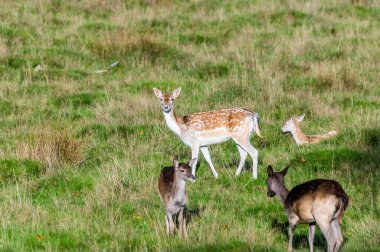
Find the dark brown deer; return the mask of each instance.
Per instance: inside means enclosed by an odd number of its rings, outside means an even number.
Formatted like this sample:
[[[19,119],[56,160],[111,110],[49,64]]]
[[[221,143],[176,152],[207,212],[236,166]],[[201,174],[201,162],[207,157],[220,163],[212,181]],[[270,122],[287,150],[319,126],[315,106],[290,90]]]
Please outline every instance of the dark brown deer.
[[[267,182],[268,188],[267,196],[272,197],[277,195],[283,204],[288,217],[289,225],[289,238],[288,251],[293,251],[292,243],[295,226],[300,223],[304,223],[309,224],[309,241],[310,251],[313,251],[313,245],[315,230],[315,224],[318,224],[323,234],[327,241],[328,247],[328,251],[338,251],[343,243],[343,237],[340,228],[340,224],[344,213],[348,205],[349,199],[342,187],[337,181],[332,180],[320,179],[312,180],[296,186],[290,191],[284,186],[284,177],[288,170],[288,166],[280,172],[274,172],[272,166],[269,165],[267,170],[268,176]]]
[[[193,159],[186,163],[179,163],[175,157],[173,160],[173,166],[163,168],[160,175],[158,186],[160,197],[163,203],[166,213],[166,220],[167,234],[170,235],[174,233],[175,225],[173,219],[173,215],[178,214],[179,228],[179,232],[180,236],[187,237],[186,222],[184,214],[184,209],[186,205],[187,201],[186,186],[186,181],[194,181],[195,179],[191,172],[191,166],[197,159]]]

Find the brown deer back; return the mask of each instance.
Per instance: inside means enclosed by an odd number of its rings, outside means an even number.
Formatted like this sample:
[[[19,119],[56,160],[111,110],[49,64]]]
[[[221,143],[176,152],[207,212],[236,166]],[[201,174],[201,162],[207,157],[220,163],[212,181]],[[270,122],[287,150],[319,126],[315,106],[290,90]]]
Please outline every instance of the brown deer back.
[[[158,186],[161,199],[163,202],[165,207],[171,196],[172,195],[172,191],[175,180],[175,169],[172,165],[171,167],[165,167],[162,169],[160,174]]]
[[[308,222],[312,221],[314,218],[312,213],[313,207],[320,202],[330,201],[335,204],[338,210],[340,206],[340,202],[343,202],[343,212],[347,207],[349,199],[347,195],[341,186],[337,181],[331,180],[319,179],[315,179],[296,186],[290,191],[286,198],[285,203],[285,210],[293,212],[299,217],[301,221]]]

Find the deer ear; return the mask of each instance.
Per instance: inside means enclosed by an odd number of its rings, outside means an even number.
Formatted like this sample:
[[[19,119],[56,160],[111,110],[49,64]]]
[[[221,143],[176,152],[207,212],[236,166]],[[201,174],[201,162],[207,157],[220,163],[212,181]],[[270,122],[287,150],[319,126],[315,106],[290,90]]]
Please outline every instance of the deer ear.
[[[269,176],[273,176],[274,171],[273,170],[272,166],[270,165],[268,165],[267,172]]]
[[[179,95],[181,91],[181,87],[177,88],[175,91],[174,89],[173,96],[175,98],[177,98]]]
[[[179,165],[179,163],[176,157],[174,157],[173,160],[173,165],[175,169],[177,169]]]
[[[285,167],[280,173],[284,176],[286,175],[288,171],[289,165]]]
[[[155,88],[153,88],[153,90],[155,94],[158,98],[161,98],[162,97],[162,93],[159,89]]]
[[[191,168],[192,166],[195,162],[196,162],[197,158],[194,158],[192,159],[188,162],[188,164]]]
[[[303,120],[305,116],[305,114],[300,115],[298,118],[297,116],[297,121],[299,122],[303,121]]]

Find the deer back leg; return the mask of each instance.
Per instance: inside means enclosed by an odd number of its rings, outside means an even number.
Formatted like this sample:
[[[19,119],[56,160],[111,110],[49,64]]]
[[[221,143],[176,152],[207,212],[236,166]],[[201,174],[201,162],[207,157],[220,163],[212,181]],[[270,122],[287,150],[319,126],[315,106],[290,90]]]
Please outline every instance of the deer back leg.
[[[248,139],[234,139],[237,144],[245,151],[251,156],[253,164],[252,167],[252,175],[254,179],[257,179],[257,175],[258,157],[258,152],[251,144]]]
[[[237,146],[240,156],[240,162],[237,169],[236,174],[236,176],[239,176],[241,173],[242,169],[244,166],[246,158],[248,154],[243,148],[238,145]]]
[[[331,226],[335,239],[336,243],[335,246],[334,251],[339,251],[339,250],[343,243],[343,238],[340,227],[339,222],[340,221],[336,218],[331,222]]]
[[[316,204],[314,206],[312,213],[316,222],[319,226],[327,242],[328,248],[328,252],[333,252],[336,245],[337,240],[336,239],[332,228],[331,225],[332,220],[334,220],[334,214],[336,213],[336,209],[335,204],[331,204],[332,201],[324,202],[324,203]],[[320,200],[317,197],[316,201]]]
[[[316,218],[316,221],[320,228],[327,242],[328,248],[327,252],[333,252],[336,242],[334,234],[330,224],[330,220],[326,218]]]
[[[315,223],[311,223],[310,225],[309,223],[309,230],[308,237],[310,252],[313,252],[314,250],[314,244],[315,228]]]

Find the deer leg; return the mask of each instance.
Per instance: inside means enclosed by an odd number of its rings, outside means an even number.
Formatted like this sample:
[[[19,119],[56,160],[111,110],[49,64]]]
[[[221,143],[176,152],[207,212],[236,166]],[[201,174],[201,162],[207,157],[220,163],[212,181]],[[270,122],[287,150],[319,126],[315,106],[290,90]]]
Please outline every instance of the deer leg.
[[[168,234],[171,235],[174,233],[175,225],[174,223],[172,214],[169,212],[167,212],[166,217],[167,215],[168,230]]]
[[[192,152],[192,159],[196,158],[196,161],[193,163],[192,168],[192,174],[195,178],[195,173],[198,160],[199,152],[199,146],[191,146]]]
[[[328,220],[318,221],[317,219],[317,222],[324,236],[327,241],[328,249],[327,251],[330,252],[334,252],[335,242],[336,244],[335,239],[333,231],[330,225],[330,221]]]
[[[179,215],[179,226],[180,236],[186,238],[187,238],[186,222],[184,214],[184,207],[181,207],[181,209]]]
[[[288,247],[288,252],[294,251],[293,250],[293,245],[292,247],[294,233],[295,227],[295,225],[290,223],[289,231],[288,234],[289,238]]]
[[[315,228],[315,223],[311,223],[313,224],[309,224],[309,230],[308,237],[310,252],[313,252],[314,250],[314,246],[313,242],[314,244]]]
[[[215,178],[218,178],[218,174],[215,169],[211,160],[211,158],[208,147],[206,146],[200,148],[202,152],[204,157],[205,157],[205,159],[209,165]]]
[[[241,147],[238,144],[237,146],[240,156],[240,162],[236,172],[236,176],[239,176],[241,173],[242,169],[244,166],[246,158],[248,153]]]
[[[247,152],[251,157],[253,162],[252,169],[252,175],[254,179],[257,179],[257,174],[258,156],[258,152],[250,143],[248,139],[247,141],[241,142],[237,142],[238,145]]]
[[[166,214],[165,217],[166,227],[167,235],[170,235],[170,225],[168,217],[168,214]]]
[[[339,220],[338,219],[334,219],[331,223],[331,228],[333,232],[335,239],[335,246],[334,251],[339,251],[339,250],[343,243],[343,237],[341,233],[339,222]]]

